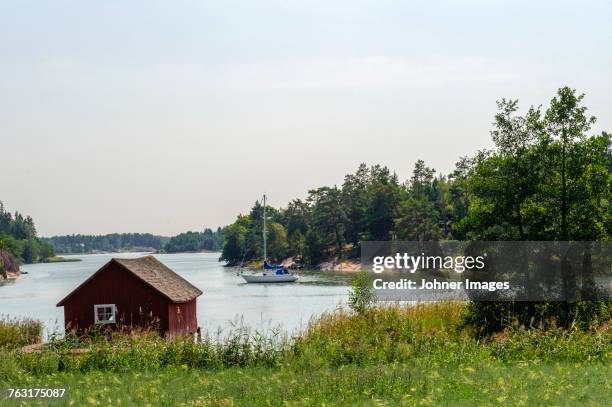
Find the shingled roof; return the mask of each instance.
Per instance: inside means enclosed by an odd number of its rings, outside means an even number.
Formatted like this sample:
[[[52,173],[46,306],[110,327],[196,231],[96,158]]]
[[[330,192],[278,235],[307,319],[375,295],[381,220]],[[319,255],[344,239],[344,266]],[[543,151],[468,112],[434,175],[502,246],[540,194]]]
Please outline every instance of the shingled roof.
[[[159,261],[153,255],[131,259],[120,259],[114,258],[85,281],[58,303],[57,305],[60,306],[79,289],[86,284],[109,265],[114,262],[120,265],[127,271],[153,288],[174,303],[180,303],[190,301],[202,294],[202,291],[197,288]]]

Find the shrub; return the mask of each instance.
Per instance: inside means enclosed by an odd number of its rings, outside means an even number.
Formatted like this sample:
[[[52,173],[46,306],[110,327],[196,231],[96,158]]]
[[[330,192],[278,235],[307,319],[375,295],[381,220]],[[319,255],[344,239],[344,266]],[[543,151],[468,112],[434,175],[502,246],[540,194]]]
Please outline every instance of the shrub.
[[[376,296],[373,290],[372,281],[371,277],[367,271],[359,271],[356,275],[353,281],[351,290],[349,294],[349,307],[358,313],[363,313],[374,304],[376,300]]]
[[[612,300],[600,300],[598,301],[558,302],[471,302],[467,305],[463,319],[463,324],[470,327],[482,337],[502,330],[509,326],[516,324],[531,328],[563,327],[568,328],[577,327],[583,329],[588,329],[594,325],[599,326],[612,318]]]

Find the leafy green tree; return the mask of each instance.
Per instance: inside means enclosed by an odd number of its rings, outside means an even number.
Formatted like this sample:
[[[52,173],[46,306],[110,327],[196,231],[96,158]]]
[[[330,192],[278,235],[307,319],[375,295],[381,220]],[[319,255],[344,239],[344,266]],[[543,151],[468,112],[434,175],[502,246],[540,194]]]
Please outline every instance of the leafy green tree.
[[[286,231],[283,225],[275,222],[271,222],[271,223],[267,225],[267,242],[268,254],[269,258],[274,260],[279,261],[283,259],[289,255],[288,251],[289,245]]]
[[[18,240],[24,240],[32,238],[36,238],[36,231],[33,220],[30,216],[23,217],[19,212],[15,212],[14,218],[11,227],[11,235],[15,237]]]
[[[586,135],[595,118],[586,115],[586,108],[580,105],[583,97],[570,88],[560,88],[543,116],[538,109],[532,108],[523,116],[517,116],[517,102],[499,102],[500,112],[496,115],[495,128],[492,134],[496,149],[479,153],[468,179],[469,201],[468,213],[460,225],[470,238],[484,240],[606,240],[610,237],[606,223],[610,219],[611,179],[609,168],[610,136],[606,133],[596,137]],[[467,320],[488,331],[501,328],[504,322],[518,317],[520,323],[528,324],[555,318],[560,325],[568,325],[585,315],[578,315],[586,309],[600,309],[583,302],[553,303],[473,303]],[[563,286],[567,295],[575,292],[576,278],[562,258]],[[584,270],[588,273],[590,256],[586,252]]]
[[[345,242],[345,226],[348,220],[346,214],[346,210],[342,202],[340,190],[335,186],[332,188],[328,187],[324,187],[309,191],[308,201],[312,208],[311,226],[313,233],[318,234],[317,240],[321,241],[327,247],[331,246],[335,248],[336,254],[341,255],[343,246]]]
[[[288,255],[304,258],[307,249],[305,236],[309,228],[309,224],[311,213],[309,204],[299,199],[297,199],[290,202],[286,210],[282,212],[281,218],[286,230],[288,237]]]
[[[362,314],[374,305],[376,301],[376,296],[373,288],[371,275],[366,271],[359,271],[353,280],[348,302],[351,309],[360,314]]]
[[[450,192],[451,184],[446,176],[441,175],[434,178],[432,185],[434,196],[434,205],[435,211],[438,217],[438,224],[441,234],[441,238],[448,239],[451,237],[451,228],[453,220],[453,209]]]
[[[55,256],[53,245],[50,242],[46,241],[40,245],[40,258],[44,260],[47,259],[51,258]]]
[[[307,247],[306,238],[300,230],[295,230],[288,238],[288,256],[295,256],[300,259],[304,258],[307,252]]]
[[[609,210],[607,203],[610,197],[608,161],[609,135],[605,133],[598,137],[588,137],[587,133],[597,118],[586,114],[587,108],[581,104],[585,94],[577,95],[575,90],[565,87],[560,89],[551,101],[544,118],[545,131],[541,140],[546,160],[545,182],[542,195],[546,209],[552,221],[551,230],[554,234],[551,238],[562,240],[596,239],[603,238],[607,231],[604,225],[606,215]]]
[[[226,228],[224,234],[224,243],[220,260],[226,262],[231,265],[239,264],[245,260],[246,250],[246,239],[251,220],[246,216],[240,215],[235,222]]]
[[[2,246],[14,256],[26,263],[30,263],[38,261],[40,248],[35,227],[33,220],[30,216],[24,216],[17,211],[12,215],[6,211],[2,202],[0,200],[0,241],[2,241]]]
[[[416,164],[408,186],[408,198],[401,202],[395,222],[395,229],[398,238],[404,240],[425,241],[438,240],[442,235],[442,231],[440,227],[441,216],[439,211],[436,207],[436,201],[437,193],[434,183],[435,170],[426,166],[422,160],[418,160]]]
[[[248,216],[250,223],[247,230],[245,241],[245,249],[244,258],[248,260],[257,259],[263,259],[263,224],[264,206],[258,201],[256,201]],[[274,208],[267,205],[266,210],[267,223],[270,224],[274,222],[281,222],[283,217],[281,212]]]
[[[0,235],[0,241],[3,248],[14,255],[14,256],[18,258],[22,258],[22,255],[24,247],[24,242],[17,240],[13,237],[9,235]]]
[[[354,174],[349,174],[345,176],[342,188],[342,198],[343,204],[346,209],[347,221],[345,233],[347,242],[357,245],[362,237],[367,226],[371,187],[370,171],[365,163],[361,163]]]
[[[382,241],[391,240],[393,236],[395,219],[398,208],[401,202],[405,197],[404,192],[400,186],[396,174],[392,174],[387,167],[376,166],[371,167],[370,172],[369,201],[366,219],[366,228],[363,236],[365,240],[375,240]]]
[[[314,229],[309,229],[305,236],[305,259],[308,264],[314,265],[325,259],[329,256],[329,246],[323,240],[321,235]]]
[[[23,249],[22,256],[25,263],[34,263],[38,261],[40,257],[40,245],[36,239],[32,238],[25,240]]]
[[[170,238],[164,247],[164,251],[169,253],[188,252],[195,252],[205,250],[216,251],[222,248],[223,231],[219,229],[215,232],[208,228],[201,232],[195,232],[189,231]]]
[[[463,228],[464,235],[473,239],[500,240],[521,240],[541,238],[544,228],[540,224],[542,219],[542,208],[536,195],[542,183],[542,172],[543,160],[541,148],[536,144],[543,131],[540,109],[531,107],[524,117],[517,114],[518,101],[501,99],[498,103],[499,112],[495,115],[494,130],[490,132],[496,149],[489,151],[482,151],[477,154],[467,183],[472,194],[468,213],[457,229]]]
[[[450,232],[450,238],[458,240],[464,240],[467,236],[460,226],[462,221],[467,216],[470,203],[468,188],[468,178],[474,167],[474,160],[467,157],[461,157],[455,165],[455,168],[448,178],[449,180],[448,191],[449,219],[447,219]]]
[[[2,201],[0,201],[0,235],[7,235],[11,233],[12,216],[9,212],[5,210],[4,205]]]

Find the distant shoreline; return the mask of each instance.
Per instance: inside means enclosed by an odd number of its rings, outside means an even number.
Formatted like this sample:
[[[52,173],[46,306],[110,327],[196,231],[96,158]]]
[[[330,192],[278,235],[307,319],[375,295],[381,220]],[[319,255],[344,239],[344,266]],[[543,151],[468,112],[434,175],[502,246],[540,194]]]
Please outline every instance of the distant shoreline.
[[[221,253],[221,250],[209,250],[203,249],[205,250],[191,251],[181,251],[171,252],[167,252],[161,251],[155,253],[157,254],[173,254],[190,253],[194,254],[195,253]]]
[[[139,253],[162,254],[167,254],[196,253],[221,253],[221,250],[209,250],[189,251],[169,252],[150,250],[123,250],[119,251],[94,251],[79,253],[58,253],[58,255],[63,256],[74,256],[85,255],[108,254],[118,254]],[[66,259],[66,261],[76,261],[71,259]]]
[[[55,257],[48,258],[41,261],[38,263],[54,263],[73,262],[78,262],[83,260],[76,258],[67,258],[60,256],[53,256]]]

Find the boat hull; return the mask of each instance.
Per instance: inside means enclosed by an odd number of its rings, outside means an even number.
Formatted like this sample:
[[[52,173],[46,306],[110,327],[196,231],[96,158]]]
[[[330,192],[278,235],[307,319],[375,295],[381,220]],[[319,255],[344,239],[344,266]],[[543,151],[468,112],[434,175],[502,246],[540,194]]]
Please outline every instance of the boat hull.
[[[289,274],[280,275],[270,274],[265,275],[259,274],[253,275],[242,275],[243,279],[248,283],[285,283],[294,282],[298,280],[298,276]]]

